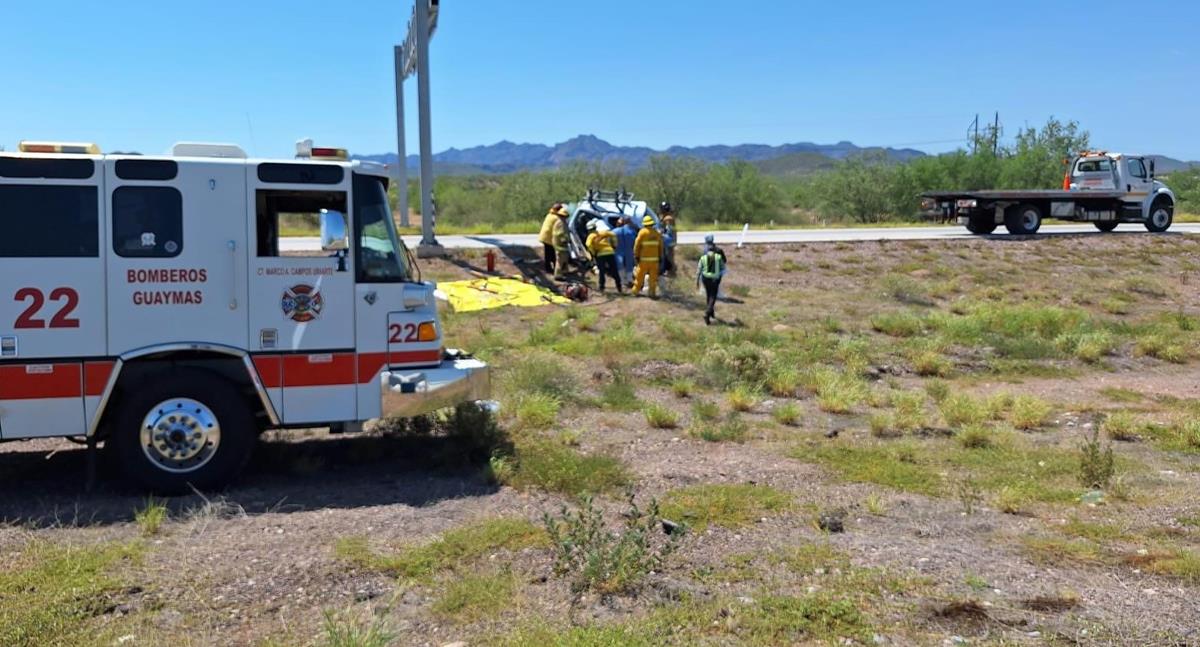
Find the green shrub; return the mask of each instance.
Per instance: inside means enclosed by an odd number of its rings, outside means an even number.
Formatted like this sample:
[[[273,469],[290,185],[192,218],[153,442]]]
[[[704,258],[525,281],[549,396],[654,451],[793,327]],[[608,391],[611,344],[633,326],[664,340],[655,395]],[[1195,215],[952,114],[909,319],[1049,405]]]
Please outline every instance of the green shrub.
[[[1102,488],[1107,486],[1115,471],[1113,453],[1111,444],[1102,449],[1099,437],[1099,430],[1094,430],[1081,446],[1079,477],[1080,481],[1084,487],[1093,488]]]
[[[984,425],[976,423],[972,423],[960,429],[956,435],[957,439],[964,448],[973,449],[987,448],[993,446],[993,432]]]
[[[514,413],[517,425],[520,429],[545,429],[554,425],[561,407],[561,400],[556,396],[536,391],[519,395],[515,398],[514,407]]]
[[[555,398],[560,402],[570,402],[578,398],[579,384],[573,374],[565,369],[562,358],[547,352],[535,351],[530,353],[525,353],[511,364],[507,370],[503,370],[497,383],[503,386],[503,391],[509,394],[522,395],[536,393]]]
[[[1017,429],[1028,430],[1041,428],[1045,423],[1052,409],[1050,404],[1034,396],[1026,395],[1021,395],[1014,398],[1008,414],[1009,420]]]
[[[743,443],[748,437],[748,427],[736,412],[731,412],[722,422],[710,421],[706,423],[697,422],[693,424],[689,430],[689,434],[709,442],[730,442]]]
[[[799,421],[801,413],[799,406],[791,401],[777,406],[772,411],[772,415],[776,422],[789,426],[796,426]]]
[[[645,407],[643,411],[648,424],[653,428],[660,429],[675,429],[678,425],[678,414],[671,410],[657,403],[653,403]]]
[[[164,502],[150,496],[141,508],[135,511],[135,522],[138,526],[143,536],[150,537],[158,534],[163,524],[168,518],[168,511]]]
[[[918,375],[926,377],[936,376],[937,377],[944,377],[950,374],[953,369],[953,364],[940,353],[932,350],[925,350],[915,354],[912,359],[912,363],[913,371]]]
[[[602,385],[600,399],[601,403],[605,408],[617,411],[633,411],[638,409],[641,405],[634,385],[621,373],[617,371],[612,381]]]
[[[589,590],[602,594],[630,592],[651,572],[661,570],[666,560],[676,547],[676,534],[665,535],[660,528],[662,522],[657,503],[652,501],[648,510],[642,511],[631,499],[629,510],[623,515],[623,526],[620,532],[609,531],[602,512],[586,497],[574,512],[564,506],[558,516],[544,515],[544,525],[555,554],[554,572],[571,580],[572,589],[578,592]]]
[[[870,323],[876,331],[895,337],[912,337],[921,333],[923,328],[922,318],[910,312],[879,313],[871,317]]]
[[[1114,352],[1117,346],[1116,338],[1108,331],[1094,331],[1080,334],[1072,333],[1061,335],[1057,338],[1056,343],[1062,351],[1088,363],[1095,363]]]
[[[1125,411],[1118,411],[1108,415],[1101,426],[1101,431],[1112,440],[1123,441],[1135,441],[1139,439],[1140,424],[1137,419],[1132,413]]]
[[[1174,336],[1161,332],[1153,332],[1137,338],[1134,348],[1134,355],[1147,356],[1173,363],[1185,363],[1189,357],[1189,353],[1183,344],[1176,340]]]
[[[711,381],[714,386],[727,387],[739,383],[751,383],[761,380],[770,368],[771,354],[764,349],[750,342],[743,342],[735,344],[719,344],[712,347],[707,351],[701,362],[704,379]]]
[[[671,388],[674,395],[678,398],[689,398],[695,392],[696,388],[695,381],[685,378],[681,378],[672,381]]]
[[[708,422],[718,419],[720,415],[720,407],[715,403],[703,400],[696,400],[692,406],[692,415],[694,420]]]
[[[369,620],[363,619],[356,619],[326,611],[324,615],[320,647],[386,647],[394,642],[395,636],[387,626],[383,619],[374,618]]]
[[[786,398],[795,397],[801,382],[801,372],[793,366],[786,366],[774,363],[766,379],[766,386],[770,394],[775,397]]]
[[[508,471],[510,475],[503,483],[519,489],[537,488],[573,496],[581,496],[615,491],[629,484],[632,478],[624,464],[617,458],[605,455],[588,455],[547,439],[537,439],[518,444],[515,455],[511,457]]]
[[[683,522],[696,531],[703,531],[709,524],[727,528],[735,528],[752,524],[769,513],[786,511],[794,504],[792,496],[768,486],[744,484],[701,484],[669,491],[663,498],[662,508],[664,516],[678,522]]]
[[[894,409],[894,422],[898,430],[908,432],[920,430],[928,426],[928,416],[926,410],[926,401],[924,395],[918,391],[905,391],[892,394],[891,403]]]
[[[759,403],[759,395],[756,390],[745,385],[737,385],[727,393],[727,400],[730,406],[734,411],[741,412],[749,412]]]
[[[924,386],[927,395],[938,405],[949,395],[950,389],[949,385],[943,380],[937,379],[933,379],[926,382]]]
[[[514,596],[517,590],[518,580],[510,568],[504,568],[497,572],[489,573],[465,572],[457,575],[444,584],[433,604],[431,609],[436,616],[459,623],[474,622],[496,616],[511,608]]]
[[[946,397],[939,405],[940,412],[948,425],[954,428],[983,423],[988,417],[988,413],[984,405],[977,399],[965,393],[953,393]]]

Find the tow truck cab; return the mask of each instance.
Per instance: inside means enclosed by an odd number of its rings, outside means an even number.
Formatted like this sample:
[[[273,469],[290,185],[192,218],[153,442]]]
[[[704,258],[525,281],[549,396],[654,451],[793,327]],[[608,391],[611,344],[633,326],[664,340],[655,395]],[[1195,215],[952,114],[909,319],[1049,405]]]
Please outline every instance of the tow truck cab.
[[[22,142],[18,153],[0,153],[0,354],[0,441],[69,436],[112,445],[126,474],[147,488],[169,494],[224,485],[244,464],[257,433],[266,429],[324,426],[340,431],[360,428],[363,420],[410,415],[489,397],[488,367],[458,351],[446,351],[431,284],[421,281],[416,263],[396,233],[387,196],[388,175],[383,165],[348,160],[345,150],[315,147],[306,140],[298,144],[296,160],[251,160],[235,145],[180,143],[166,156],[102,155],[95,145]]]

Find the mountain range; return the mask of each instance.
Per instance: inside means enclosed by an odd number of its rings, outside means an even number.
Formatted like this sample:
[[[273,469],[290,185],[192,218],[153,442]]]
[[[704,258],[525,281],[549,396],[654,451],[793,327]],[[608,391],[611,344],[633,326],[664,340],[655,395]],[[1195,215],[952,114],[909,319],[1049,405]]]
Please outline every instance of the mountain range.
[[[770,175],[798,175],[831,168],[837,161],[856,154],[883,152],[891,161],[902,162],[927,155],[921,151],[909,148],[859,146],[847,141],[830,144],[803,142],[772,146],[763,144],[715,145],[692,147],[675,146],[662,150],[636,146],[618,146],[592,135],[582,135],[554,145],[506,142],[460,149],[451,148],[434,155],[435,172],[442,175],[496,174],[554,169],[574,162],[623,164],[628,170],[636,170],[645,166],[653,155],[694,158],[713,163],[741,160],[751,162]],[[1157,173],[1162,174],[1200,164],[1154,155]],[[353,158],[395,165],[398,159],[395,153],[372,155],[357,155]],[[407,165],[411,170],[419,167],[418,155],[408,155]]]
[[[661,151],[646,147],[616,146],[593,135],[582,135],[555,145],[504,142],[462,149],[452,148],[434,155],[434,162],[439,172],[456,174],[467,173],[508,173],[528,170],[533,171],[553,169],[574,162],[601,163],[623,163],[630,171],[646,166],[652,156],[664,154],[676,157],[692,157],[708,162],[725,162],[733,160],[760,162],[799,155],[806,157],[839,160],[854,154],[872,151],[884,151],[891,160],[905,161],[926,155],[921,151],[905,148],[861,147],[846,141],[834,144],[796,143],[774,146],[761,144],[715,145],[692,147],[674,146]],[[395,153],[354,157],[394,165],[398,159]],[[418,168],[418,155],[408,155],[408,168]]]

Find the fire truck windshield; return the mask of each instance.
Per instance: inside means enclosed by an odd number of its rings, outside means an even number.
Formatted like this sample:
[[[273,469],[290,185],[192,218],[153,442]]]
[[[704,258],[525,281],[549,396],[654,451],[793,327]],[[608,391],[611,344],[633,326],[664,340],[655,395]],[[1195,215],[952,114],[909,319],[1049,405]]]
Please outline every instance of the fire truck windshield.
[[[410,280],[408,251],[401,242],[395,229],[387,194],[386,179],[355,174],[353,180],[354,220],[356,235],[356,253],[359,283],[402,282]]]

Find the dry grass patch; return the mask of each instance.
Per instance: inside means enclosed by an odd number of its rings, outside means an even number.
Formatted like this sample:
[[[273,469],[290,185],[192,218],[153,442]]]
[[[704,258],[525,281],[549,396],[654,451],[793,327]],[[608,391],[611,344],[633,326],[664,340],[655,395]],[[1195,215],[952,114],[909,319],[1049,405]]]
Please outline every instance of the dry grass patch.
[[[711,525],[727,528],[734,528],[750,524],[769,514],[781,512],[791,507],[793,500],[792,496],[768,486],[741,484],[703,484],[669,491],[664,497],[662,503],[662,514],[666,518],[685,523],[696,531],[701,531]]]

